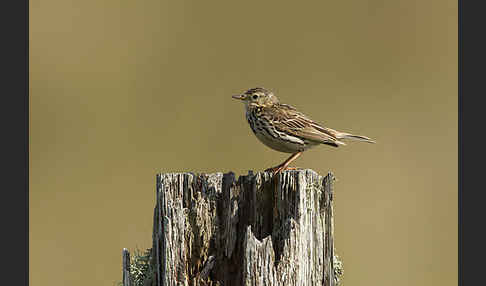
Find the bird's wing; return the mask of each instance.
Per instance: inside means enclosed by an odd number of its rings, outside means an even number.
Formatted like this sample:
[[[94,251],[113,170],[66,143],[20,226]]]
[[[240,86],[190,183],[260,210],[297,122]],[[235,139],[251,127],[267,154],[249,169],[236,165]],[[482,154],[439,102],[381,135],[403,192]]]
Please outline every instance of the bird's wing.
[[[291,135],[312,141],[336,146],[346,144],[336,139],[337,131],[322,126],[298,111],[292,106],[284,104],[279,104],[268,108],[272,108],[265,113],[269,115],[270,119],[277,130],[287,133]]]

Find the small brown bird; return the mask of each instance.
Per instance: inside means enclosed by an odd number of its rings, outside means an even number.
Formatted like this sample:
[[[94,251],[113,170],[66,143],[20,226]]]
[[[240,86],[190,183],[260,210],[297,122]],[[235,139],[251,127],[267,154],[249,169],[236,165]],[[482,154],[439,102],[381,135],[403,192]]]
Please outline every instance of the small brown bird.
[[[245,105],[246,117],[249,124],[253,132],[259,140],[267,146],[277,151],[293,154],[280,165],[270,168],[264,171],[272,171],[275,173],[288,169],[289,164],[296,159],[306,150],[317,145],[324,144],[336,147],[347,144],[339,140],[345,139],[349,139],[371,143],[375,143],[373,140],[367,137],[338,131],[325,127],[317,123],[298,111],[293,107],[279,102],[278,98],[270,91],[264,88],[259,87],[248,90],[242,94],[232,96],[232,97],[243,101]]]

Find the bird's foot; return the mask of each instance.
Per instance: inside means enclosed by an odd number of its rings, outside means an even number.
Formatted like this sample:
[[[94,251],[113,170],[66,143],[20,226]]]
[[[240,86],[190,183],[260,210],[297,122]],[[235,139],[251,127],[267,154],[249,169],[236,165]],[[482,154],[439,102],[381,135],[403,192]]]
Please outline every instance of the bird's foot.
[[[265,170],[265,172],[272,172],[274,176],[275,175],[280,172],[284,170],[298,170],[295,168],[289,168],[290,163],[296,159],[301,155],[303,151],[301,151],[291,155],[289,158],[279,165],[275,167],[271,168]]]
[[[270,172],[274,175],[280,172],[281,172],[282,168],[282,166],[275,166],[277,167],[273,167],[265,169],[264,172]]]
[[[265,172],[272,172],[273,174],[274,175],[283,171],[290,170],[302,170],[302,168],[298,167],[286,167],[282,165],[280,165],[278,166],[266,169]]]
[[[288,167],[284,170],[303,170],[303,168],[299,167]]]

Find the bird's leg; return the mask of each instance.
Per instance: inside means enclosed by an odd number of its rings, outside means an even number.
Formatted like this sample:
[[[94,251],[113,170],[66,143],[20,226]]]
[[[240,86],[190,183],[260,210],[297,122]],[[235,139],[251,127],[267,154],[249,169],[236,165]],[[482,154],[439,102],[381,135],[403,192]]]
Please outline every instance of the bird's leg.
[[[288,165],[299,157],[303,152],[302,151],[293,154],[285,161],[281,164],[275,167],[264,170],[267,171],[271,171],[275,174],[287,169],[289,169],[288,166]]]

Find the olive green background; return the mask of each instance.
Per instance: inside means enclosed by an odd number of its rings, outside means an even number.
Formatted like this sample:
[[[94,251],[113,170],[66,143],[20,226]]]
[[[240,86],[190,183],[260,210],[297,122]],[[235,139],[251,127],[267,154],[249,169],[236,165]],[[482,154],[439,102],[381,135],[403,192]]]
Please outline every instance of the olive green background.
[[[157,172],[228,172],[245,175],[249,169],[262,170],[282,162],[289,155],[268,149],[255,138],[245,120],[243,105],[230,97],[251,87],[262,86],[273,90],[282,102],[292,105],[328,127],[372,137],[378,144],[352,143],[338,149],[323,145],[307,151],[292,165],[313,169],[323,175],[332,170],[338,179],[335,185],[335,246],[344,264],[344,285],[443,285],[457,285],[457,1],[448,0],[288,1],[165,1],[31,0],[30,8],[30,285],[112,285],[121,280],[121,251],[123,247],[144,249],[151,246],[152,217],[155,200],[155,177]]]

